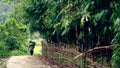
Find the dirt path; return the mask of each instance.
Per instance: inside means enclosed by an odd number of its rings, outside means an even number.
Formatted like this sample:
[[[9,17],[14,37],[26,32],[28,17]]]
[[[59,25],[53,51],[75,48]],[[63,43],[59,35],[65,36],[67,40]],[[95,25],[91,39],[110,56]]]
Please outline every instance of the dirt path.
[[[43,63],[40,59],[39,57],[35,56],[12,56],[7,62],[7,68],[52,68],[48,65],[43,64]]]

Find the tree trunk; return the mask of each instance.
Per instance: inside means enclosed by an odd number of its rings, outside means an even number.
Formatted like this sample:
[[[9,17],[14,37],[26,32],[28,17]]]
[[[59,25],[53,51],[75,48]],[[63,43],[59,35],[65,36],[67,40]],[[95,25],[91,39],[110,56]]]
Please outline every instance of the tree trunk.
[[[79,50],[78,47],[79,49],[78,42],[78,30],[76,25],[75,27],[75,31],[76,39],[76,43],[77,47],[76,45],[77,50]]]
[[[100,44],[100,35],[98,35],[97,46],[101,45]]]

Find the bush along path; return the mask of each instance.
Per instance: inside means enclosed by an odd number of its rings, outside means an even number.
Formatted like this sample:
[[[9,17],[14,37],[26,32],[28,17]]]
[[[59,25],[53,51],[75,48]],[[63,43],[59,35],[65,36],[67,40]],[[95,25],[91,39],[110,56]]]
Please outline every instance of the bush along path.
[[[7,63],[6,67],[9,68],[52,68],[52,67],[46,64],[44,64],[38,56],[12,56],[7,62]]]

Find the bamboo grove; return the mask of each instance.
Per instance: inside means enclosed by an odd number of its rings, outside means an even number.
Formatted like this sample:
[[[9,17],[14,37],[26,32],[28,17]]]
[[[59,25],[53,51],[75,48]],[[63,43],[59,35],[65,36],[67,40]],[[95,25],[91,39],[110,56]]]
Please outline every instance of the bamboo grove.
[[[120,41],[120,1],[118,0],[103,0],[105,1],[99,0],[28,0],[4,0],[7,1],[11,1],[17,4],[14,6],[15,10],[13,12],[10,16],[15,18],[16,20],[20,21],[29,26],[31,33],[36,32],[34,31],[39,31],[41,35],[42,35],[49,41],[51,41],[57,43],[61,42],[71,44],[76,44],[76,46],[79,46],[79,51],[83,52],[91,48],[93,48],[99,46],[107,46],[114,45],[113,54],[113,59],[112,59],[115,66],[115,68],[119,68],[120,60],[119,62],[120,56],[119,58],[120,55],[119,53],[120,47],[119,48]]]

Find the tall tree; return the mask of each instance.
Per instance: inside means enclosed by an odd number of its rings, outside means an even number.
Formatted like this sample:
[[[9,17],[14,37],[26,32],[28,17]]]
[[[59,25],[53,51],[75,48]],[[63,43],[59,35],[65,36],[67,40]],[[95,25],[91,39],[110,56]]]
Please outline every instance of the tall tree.
[[[2,39],[1,42],[5,42],[1,45],[3,46],[4,44],[7,48],[8,46],[8,50],[13,50],[20,49],[22,45],[25,45],[25,42],[23,41],[27,41],[28,35],[27,37],[28,34],[27,27],[21,23],[17,23],[17,21],[13,18],[9,18],[11,19],[8,19],[5,23],[0,25],[0,33],[1,31],[0,35],[0,39]]]

